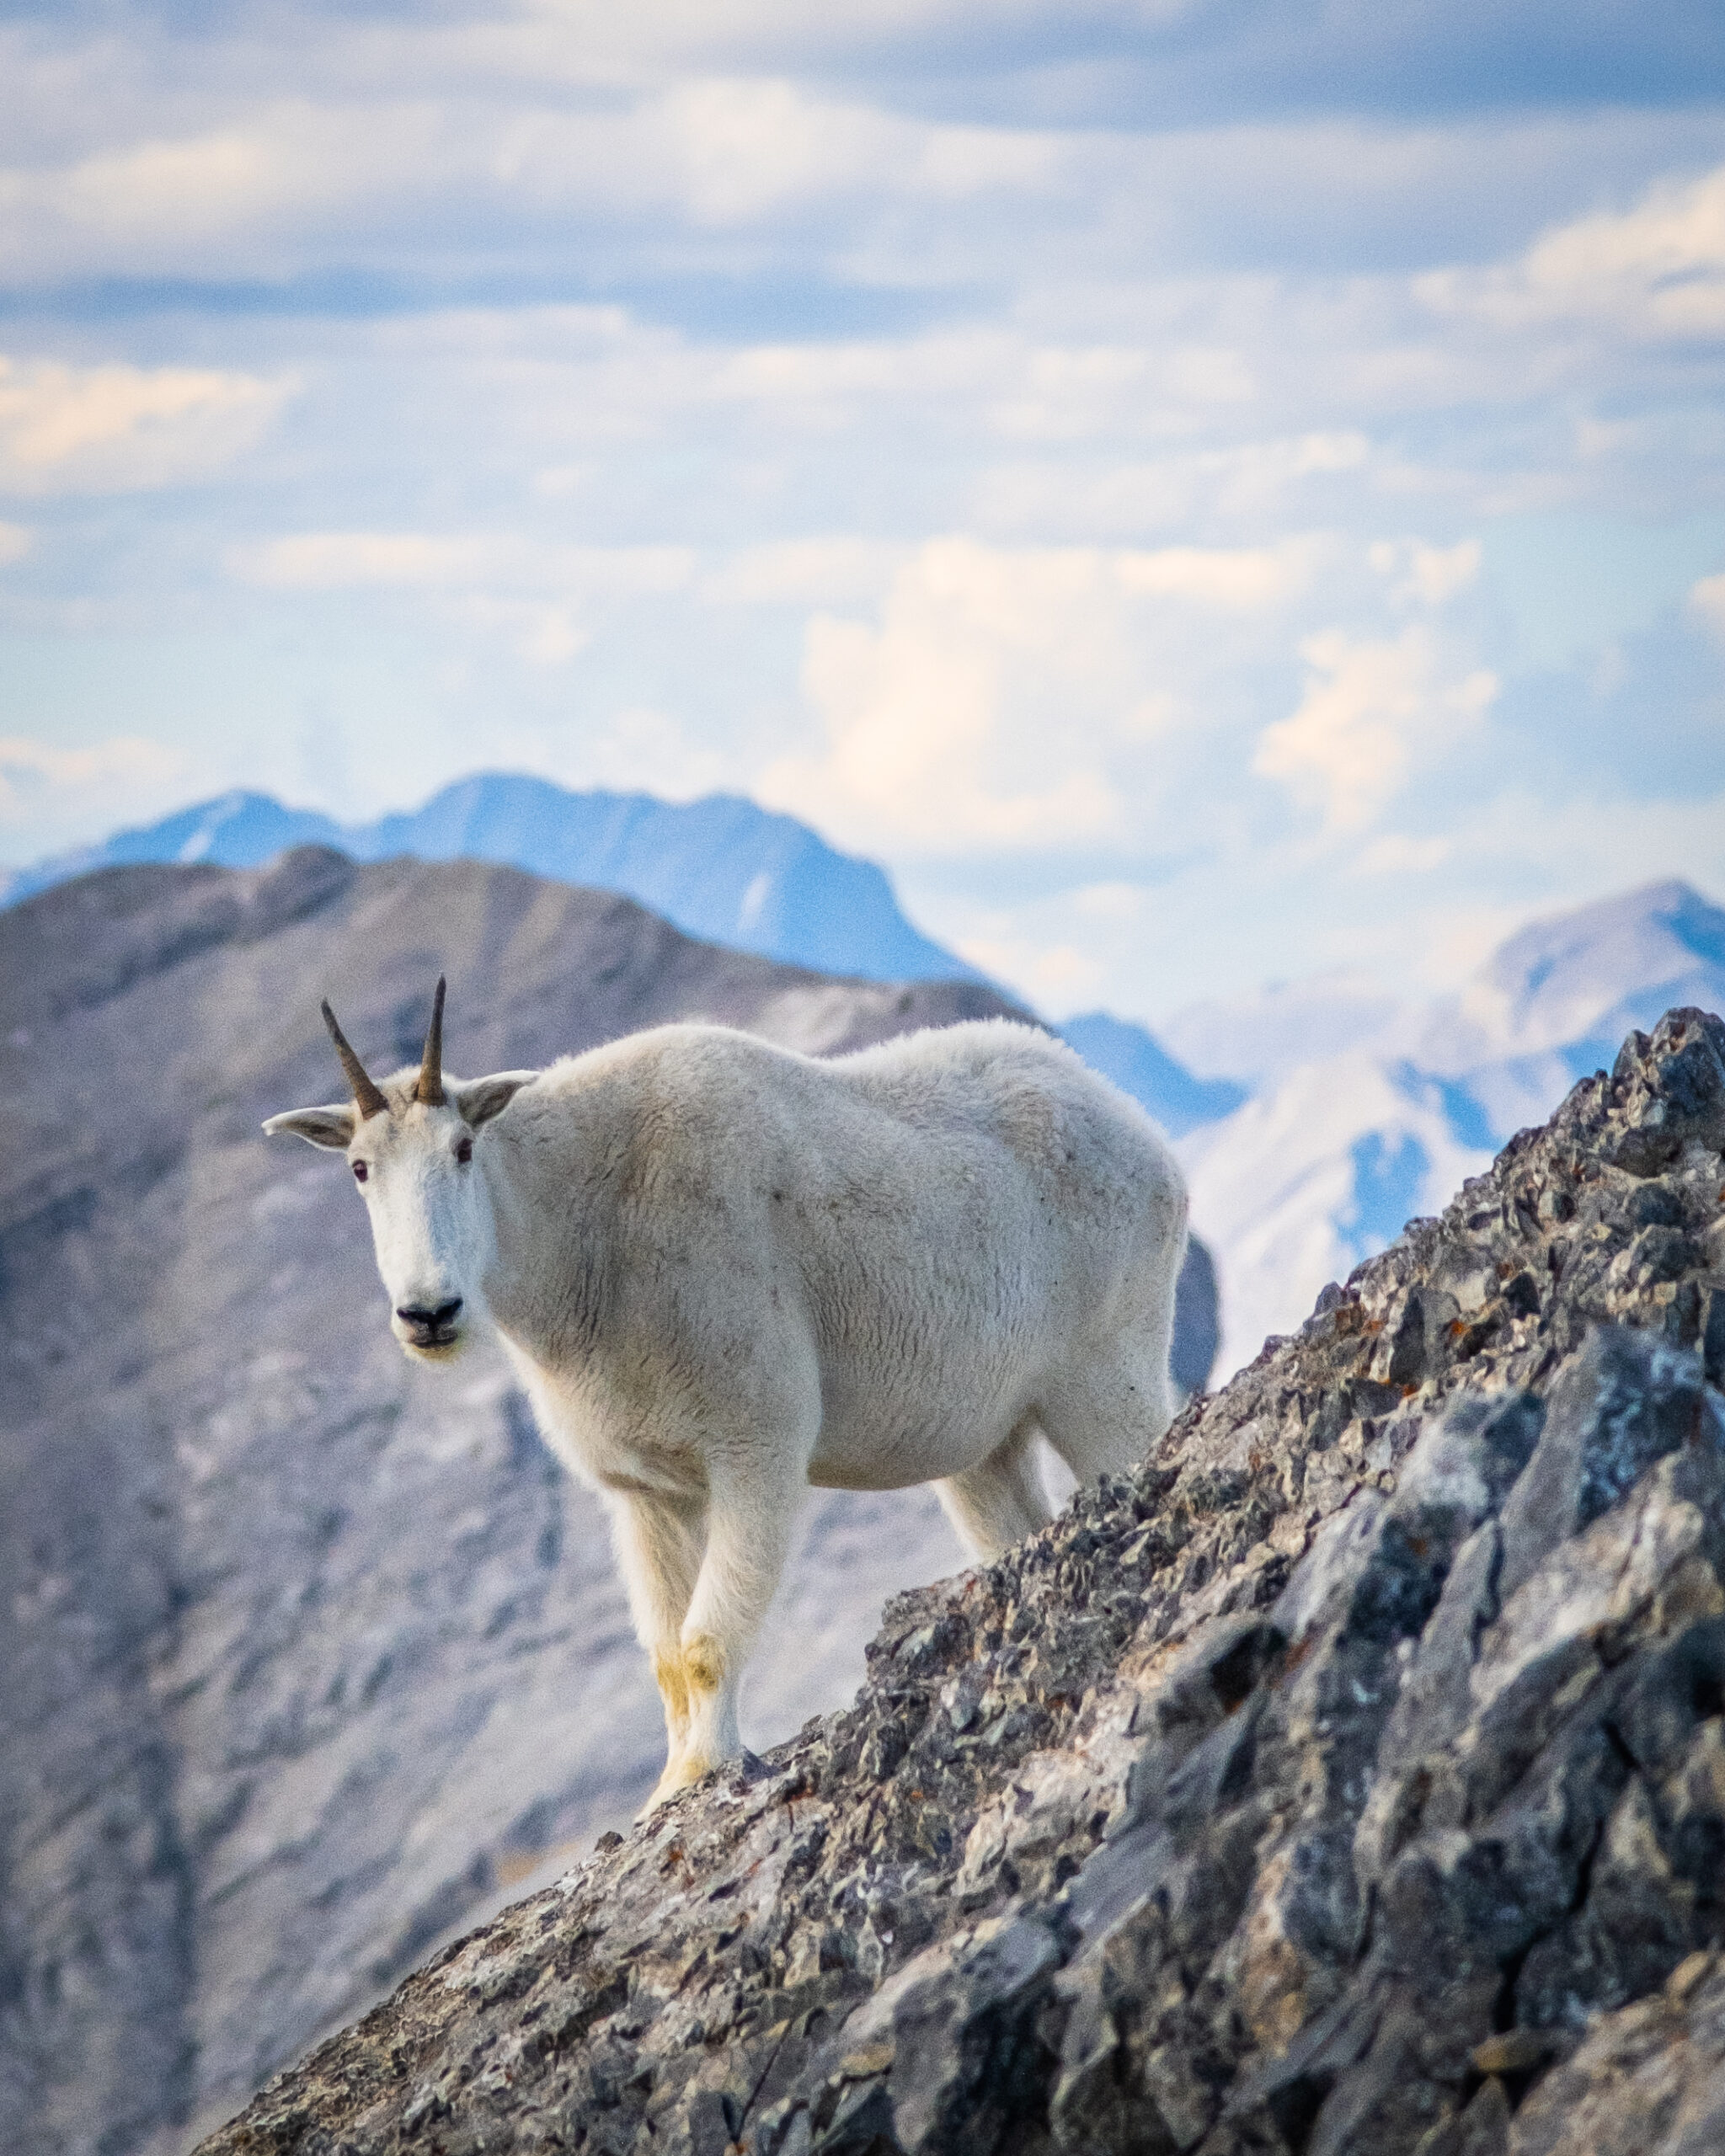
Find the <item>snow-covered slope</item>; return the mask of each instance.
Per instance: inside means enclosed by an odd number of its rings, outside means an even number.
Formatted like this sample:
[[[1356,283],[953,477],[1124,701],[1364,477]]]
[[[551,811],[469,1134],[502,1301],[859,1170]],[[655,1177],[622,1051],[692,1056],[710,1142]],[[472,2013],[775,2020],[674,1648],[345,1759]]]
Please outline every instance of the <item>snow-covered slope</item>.
[[[1158,1033],[1170,1052],[1201,1078],[1236,1081],[1251,1092],[1279,1081],[1295,1067],[1378,1042],[1396,1022],[1403,1008],[1373,977],[1338,969],[1288,982],[1270,983],[1249,996],[1194,1003],[1159,1023]]]
[[[1680,1003],[1725,1011],[1725,912],[1682,883],[1656,883],[1528,926],[1504,942],[1460,995],[1420,1008],[1400,1006],[1338,976],[1272,990],[1249,1005],[1202,1006],[1169,1022],[1167,1036],[1199,1068],[1260,1078],[1253,1097],[1225,1119],[1188,1132],[1178,1146],[1192,1187],[1194,1224],[1212,1246],[1220,1278],[1223,1333],[1217,1379],[1254,1357],[1267,1334],[1291,1331],[1309,1313],[1319,1289],[1393,1239],[1408,1218],[1439,1209],[1465,1176],[1480,1171],[1514,1129],[1545,1119],[1575,1080],[1608,1063],[1630,1027],[1650,1028],[1664,1010]],[[1336,1021],[1330,1054],[1309,1051],[1326,1015]]]
[[[614,890],[638,900],[697,937],[824,971],[876,979],[981,979],[959,957],[919,933],[900,910],[888,877],[874,863],[836,851],[805,825],[736,796],[716,795],[680,805],[642,794],[572,792],[524,774],[478,774],[446,787],[417,810],[348,827],[256,793],[232,792],[15,873],[0,885],[0,901],[8,904],[93,868],[144,862],[206,862],[234,867],[258,867],[288,846],[321,843],[367,862],[404,854],[434,862],[467,857],[518,867],[565,883]]]
[[[1432,1006],[1420,1029],[1415,1053],[1429,1066],[1458,1071],[1558,1051],[1573,1062],[1582,1049],[1608,1063],[1629,1028],[1648,1029],[1673,1005],[1716,1002],[1725,985],[1725,911],[1675,879],[1648,885],[1525,927],[1500,946],[1459,996]]]
[[[1309,1312],[1319,1290],[1388,1244],[1411,1217],[1439,1212],[1466,1176],[1483,1171],[1493,1155],[1458,1135],[1439,1086],[1412,1070],[1358,1052],[1298,1066],[1281,1084],[1250,1100],[1225,1120],[1192,1133],[1178,1148],[1188,1177],[1194,1225],[1215,1251],[1220,1278],[1222,1334],[1214,1383],[1255,1356],[1268,1335],[1290,1332]]]

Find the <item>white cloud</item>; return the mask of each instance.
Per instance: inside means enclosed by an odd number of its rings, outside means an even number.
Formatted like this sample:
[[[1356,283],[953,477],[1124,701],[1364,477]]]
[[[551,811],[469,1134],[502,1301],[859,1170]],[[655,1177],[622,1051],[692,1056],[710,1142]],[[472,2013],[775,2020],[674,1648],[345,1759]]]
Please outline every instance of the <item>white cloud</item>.
[[[1473,314],[1508,328],[1587,320],[1632,338],[1716,339],[1725,328],[1725,165],[1694,179],[1661,179],[1628,211],[1603,211],[1556,225],[1511,263],[1488,270],[1450,270],[1419,278],[1415,289],[1439,313]]]
[[[820,615],[806,631],[803,686],[825,733],[824,750],[777,757],[759,774],[761,796],[862,843],[948,852],[979,848],[1025,849],[1122,838],[1131,798],[1144,808],[1145,758],[1183,717],[1162,677],[1172,673],[1189,696],[1191,644],[1214,640],[1215,619],[1272,616],[1302,589],[1311,573],[1311,548],[1298,541],[1276,549],[1124,551],[990,548],[963,538],[927,542],[898,570],[875,624]]]
[[[1309,584],[1316,549],[1311,542],[1294,542],[1274,548],[1225,549],[1174,547],[1152,551],[1124,551],[1114,558],[1113,568],[1122,590],[1130,595],[1185,600],[1231,612],[1254,613],[1286,604]]]
[[[950,201],[1003,188],[1022,189],[1045,180],[1055,152],[1050,141],[1015,131],[914,123],[871,107],[818,98],[784,79],[698,79],[677,85],[640,115],[640,132],[653,136],[658,171],[679,173],[684,206],[702,224],[734,226],[832,196],[878,191]]]
[[[903,545],[838,536],[785,541],[742,549],[708,572],[700,581],[701,595],[712,603],[731,606],[830,606],[865,602],[878,598],[908,551]]]
[[[234,81],[190,83],[171,101],[140,98],[131,135],[123,108],[84,155],[14,157],[0,169],[0,278],[35,283],[82,275],[281,277],[321,261],[331,243],[354,259],[440,257],[509,219],[525,245],[559,253],[571,232],[654,224],[702,236],[833,218],[868,228],[903,205],[975,219],[1002,196],[1045,195],[1067,155],[1059,136],[1018,127],[943,122],[906,116],[866,99],[842,99],[777,75],[685,75],[668,82],[613,83],[574,108],[547,83],[490,88],[451,65],[440,81],[409,36],[394,40],[408,81],[392,80],[385,36],[342,40],[352,73],[241,61]],[[283,76],[301,93],[280,95]]]
[[[1217,408],[1251,409],[1254,395],[1242,355],[1162,335],[1156,323],[1140,324],[1138,343],[1081,342],[1053,334],[1033,335],[1007,321],[930,329],[903,336],[751,342],[726,353],[722,365],[688,388],[708,403],[751,407],[776,427],[836,430],[885,407],[940,414],[943,429],[984,444],[1065,449],[1090,440],[1189,436],[1194,427],[1210,424]],[[1354,468],[1367,454],[1365,436],[1338,430],[1251,446],[1246,452],[1187,452],[1193,483],[1207,489],[1231,484],[1242,501],[1310,472]]]
[[[621,791],[644,790],[666,799],[684,800],[735,785],[737,775],[731,759],[702,736],[701,729],[665,711],[643,706],[622,708],[583,734],[579,767],[565,761],[567,782],[576,786],[599,786]]]
[[[1367,844],[1354,867],[1359,875],[1401,878],[1428,874],[1450,858],[1454,850],[1454,841],[1446,835],[1413,836],[1407,834],[1390,832],[1380,835]]]
[[[1144,412],[1250,403],[1256,391],[1251,371],[1240,352],[1212,347],[1177,346],[1164,353],[1146,345],[1048,345],[1033,347],[1012,371],[1010,385],[987,408],[993,431],[1009,441],[1055,445],[1081,441],[1136,428]]]
[[[80,367],[51,360],[27,361],[0,356],[0,490],[28,495],[149,489],[209,476],[250,448],[265,432],[295,385],[289,377],[268,380],[241,371],[115,364]]]
[[[976,495],[979,520],[996,533],[1077,531],[1101,537],[1161,529],[1230,529],[1258,534],[1279,522],[1305,488],[1364,472],[1373,458],[1370,439],[1358,430],[1341,429],[1242,442],[1151,458],[1114,456],[1098,469],[1077,469],[1055,459],[1039,464],[996,463],[982,476]]]
[[[1482,873],[1506,861],[1514,862],[1524,880],[1536,876],[1541,911],[1552,911],[1637,883],[1670,877],[1686,878],[1715,896],[1725,896],[1725,790],[1699,783],[1680,795],[1633,798],[1610,787],[1578,784],[1578,775],[1565,771],[1544,794],[1525,787],[1508,787],[1469,814],[1455,831],[1454,860],[1476,887]]]
[[[482,636],[503,639],[534,668],[561,667],[579,655],[591,642],[594,620],[633,601],[665,596],[687,588],[697,563],[694,550],[677,547],[588,547],[549,543],[510,533],[437,535],[419,532],[304,532],[235,547],[227,555],[228,571],[243,582],[280,592],[386,591],[439,594],[439,607]]]
[[[466,595],[456,602],[457,617],[483,635],[502,638],[531,665],[546,669],[566,665],[590,645],[592,635],[573,606],[475,593]]]
[[[30,528],[7,522],[0,522],[0,567],[21,559],[29,551],[34,541],[34,535]]]
[[[1482,547],[1477,540],[1466,540],[1448,547],[1437,547],[1416,540],[1375,542],[1367,552],[1370,568],[1386,579],[1395,578],[1391,596],[1403,604],[1438,607],[1477,582],[1482,560]]]
[[[379,99],[355,105],[331,99],[254,99],[230,93],[216,100],[222,117],[204,131],[172,135],[151,134],[66,163],[0,168],[0,273],[12,279],[46,279],[101,271],[128,275],[281,269],[281,242],[293,232],[358,202],[374,220],[390,198],[437,173],[448,130],[441,104]],[[267,239],[270,253],[260,259],[254,250]]]
[[[0,735],[0,833],[14,855],[36,854],[63,842],[66,833],[88,827],[92,819],[129,820],[163,803],[188,781],[188,760],[181,751],[155,740],[137,737],[115,737],[83,748],[61,748],[35,738]]]
[[[1725,642],[1725,572],[1697,580],[1688,594],[1688,611],[1722,642]]]
[[[1457,739],[1475,732],[1499,691],[1496,675],[1477,667],[1458,678],[1447,671],[1439,642],[1424,625],[1413,623],[1393,639],[1360,639],[1333,628],[1305,638],[1299,647],[1309,669],[1305,696],[1294,714],[1264,728],[1253,763],[1255,771],[1283,782],[1299,803],[1320,809],[1327,831],[1348,834],[1368,826],[1400,790],[1416,754],[1439,761]]]
[[[1150,895],[1141,885],[1115,879],[1078,887],[1069,895],[1075,911],[1084,919],[1135,926],[1146,919]]]
[[[1068,1015],[1097,1004],[1108,978],[1108,968],[1094,949],[1065,942],[1050,943],[1029,940],[1008,928],[998,935],[975,934],[959,938],[953,946],[962,958],[1023,1000],[1033,1011]]]
[[[410,587],[436,588],[474,582],[518,564],[521,551],[512,541],[473,536],[446,537],[419,533],[326,532],[297,534],[231,548],[227,565],[242,579],[268,589],[312,590]]]
[[[561,590],[585,599],[619,599],[680,590],[691,580],[697,558],[692,548],[676,546],[582,547],[547,543],[516,535],[353,531],[295,534],[232,549],[227,560],[233,573],[247,581],[275,590],[448,589],[500,584],[537,590]]]

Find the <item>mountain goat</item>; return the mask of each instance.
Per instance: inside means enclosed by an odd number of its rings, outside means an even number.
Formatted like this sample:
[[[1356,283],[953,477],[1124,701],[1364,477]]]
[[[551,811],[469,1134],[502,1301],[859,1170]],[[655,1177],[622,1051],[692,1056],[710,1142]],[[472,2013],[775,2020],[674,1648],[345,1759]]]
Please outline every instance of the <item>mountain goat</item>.
[[[1001,1019],[922,1032],[823,1061],[713,1025],[670,1024],[551,1065],[462,1082],[441,1072],[442,981],[420,1064],[376,1085],[323,1005],[354,1101],[274,1115],[263,1127],[344,1153],[366,1201],[396,1338],[418,1360],[447,1361],[484,1325],[501,1337],[552,1448],[606,1502],[635,1623],[664,1701],[669,1758],[649,1808],[739,1752],[738,1679],[784,1566],[804,1486],[886,1490],[931,1481],[969,1550],[986,1558],[1049,1518],[1033,1449],[1039,1432],[1081,1481],[1140,1460],[1172,1418],[1169,1348],[1187,1212],[1181,1173],[1151,1119],[1058,1041]]]

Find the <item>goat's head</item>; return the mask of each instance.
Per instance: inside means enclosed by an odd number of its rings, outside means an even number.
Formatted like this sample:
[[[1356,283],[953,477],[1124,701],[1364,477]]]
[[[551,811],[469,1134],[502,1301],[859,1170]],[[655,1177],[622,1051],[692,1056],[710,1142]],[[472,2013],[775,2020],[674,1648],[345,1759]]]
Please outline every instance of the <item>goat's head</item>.
[[[409,1357],[444,1361],[459,1353],[484,1310],[483,1279],[492,1253],[493,1219],[474,1156],[478,1134],[537,1073],[514,1070],[463,1083],[441,1071],[441,1037],[446,982],[439,979],[421,1062],[376,1085],[346,1040],[327,1001],[322,1010],[352,1093],[353,1102],[306,1108],[273,1116],[262,1125],[267,1134],[291,1133],[321,1148],[343,1152],[366,1202],[380,1274],[389,1295],[392,1331]]]

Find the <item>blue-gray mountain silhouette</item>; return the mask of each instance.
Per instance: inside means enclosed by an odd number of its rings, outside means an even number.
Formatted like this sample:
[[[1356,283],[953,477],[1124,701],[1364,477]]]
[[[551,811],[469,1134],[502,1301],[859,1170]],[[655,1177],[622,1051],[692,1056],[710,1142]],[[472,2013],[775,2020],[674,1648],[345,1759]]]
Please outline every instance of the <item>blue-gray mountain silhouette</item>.
[[[92,869],[155,862],[256,867],[292,845],[328,845],[363,862],[408,854],[430,862],[473,857],[634,898],[693,936],[788,963],[873,980],[984,978],[954,953],[919,932],[901,912],[888,877],[875,863],[835,850],[804,824],[738,796],[717,794],[679,805],[644,793],[574,792],[526,774],[482,773],[446,786],[418,809],[353,825],[250,792],[232,792],[14,873],[0,891],[8,904]]]
[[[293,846],[328,846],[362,862],[408,856],[434,862],[469,857],[630,897],[698,938],[784,963],[868,980],[985,980],[961,958],[919,931],[900,910],[889,876],[876,864],[834,848],[805,824],[735,795],[715,794],[679,805],[641,792],[574,792],[527,774],[478,773],[446,787],[418,808],[351,825],[254,792],[233,791],[0,878],[0,904],[8,905],[97,868],[166,863],[255,868]],[[1247,1095],[1232,1081],[1196,1079],[1140,1026],[1097,1012],[1058,1028],[1085,1059],[1143,1104],[1173,1136],[1230,1113]]]

